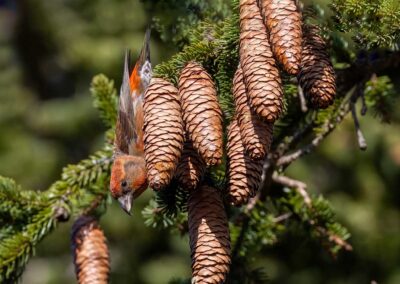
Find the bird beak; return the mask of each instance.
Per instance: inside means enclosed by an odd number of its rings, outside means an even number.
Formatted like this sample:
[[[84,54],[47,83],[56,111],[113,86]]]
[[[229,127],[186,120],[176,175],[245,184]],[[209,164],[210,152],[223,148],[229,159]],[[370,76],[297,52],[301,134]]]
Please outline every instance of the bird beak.
[[[131,192],[128,193],[118,198],[118,203],[119,201],[120,205],[125,212],[129,215],[131,215],[131,210],[133,198],[133,193]]]

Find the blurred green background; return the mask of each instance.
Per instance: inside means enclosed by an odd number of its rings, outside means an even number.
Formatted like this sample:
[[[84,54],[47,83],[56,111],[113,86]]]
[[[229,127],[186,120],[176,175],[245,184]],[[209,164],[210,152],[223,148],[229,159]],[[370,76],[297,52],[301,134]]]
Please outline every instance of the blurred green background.
[[[91,0],[36,0],[14,1],[0,0],[0,174],[13,178],[25,188],[43,190],[59,177],[61,168],[69,163],[75,163],[101,147],[104,139],[104,129],[92,104],[89,92],[89,83],[95,74],[104,73],[120,84],[124,49],[130,47],[136,56],[141,46],[145,28],[151,21],[151,12],[145,4],[137,0]],[[266,268],[271,283],[383,283],[400,284],[400,113],[398,111],[391,124],[382,124],[369,113],[360,119],[368,144],[368,151],[362,152],[358,149],[353,122],[349,119],[325,141],[319,150],[288,168],[288,176],[307,182],[311,193],[322,193],[332,202],[341,222],[349,228],[354,251],[341,253],[335,261],[317,244],[308,240],[298,232],[288,232],[278,244],[259,253],[254,265]],[[187,237],[145,227],[140,213],[152,193],[148,192],[136,202],[133,217],[126,216],[114,202],[100,222],[110,243],[112,283],[166,283],[173,277],[190,277],[190,258]],[[36,256],[29,263],[22,279],[23,284],[50,283],[75,283],[69,239],[71,222],[62,225],[38,247]],[[152,35],[152,61],[156,64],[174,54],[176,47],[162,42],[156,32]],[[400,82],[399,73],[394,83],[398,86]],[[398,100],[395,109],[400,109]]]

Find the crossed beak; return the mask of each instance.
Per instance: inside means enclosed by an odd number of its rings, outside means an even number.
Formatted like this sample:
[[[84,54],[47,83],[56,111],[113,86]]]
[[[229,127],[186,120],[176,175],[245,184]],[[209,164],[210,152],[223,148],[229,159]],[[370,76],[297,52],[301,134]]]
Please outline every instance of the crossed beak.
[[[120,205],[125,212],[129,215],[131,215],[131,211],[133,199],[133,192],[130,192],[118,198],[118,203],[119,201]]]

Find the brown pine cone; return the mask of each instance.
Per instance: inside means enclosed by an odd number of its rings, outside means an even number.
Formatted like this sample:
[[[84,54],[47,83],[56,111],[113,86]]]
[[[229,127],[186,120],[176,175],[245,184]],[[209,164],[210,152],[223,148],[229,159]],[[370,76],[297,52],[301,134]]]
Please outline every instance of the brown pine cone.
[[[230,240],[228,222],[221,197],[219,193],[216,189],[206,185],[202,185],[197,189],[190,192],[188,203],[188,217],[190,244],[192,263],[192,283],[207,283],[211,284],[224,283],[231,262],[230,253]]]
[[[103,284],[108,283],[109,279],[110,265],[108,248],[106,243],[106,239],[96,220],[90,216],[80,216],[75,222],[72,228],[72,235],[71,239],[72,243],[73,259],[77,279],[79,284]]]
[[[222,156],[223,152],[222,147],[222,112],[220,108],[214,83],[211,77],[201,65],[195,62],[189,62],[183,69],[180,75],[179,82],[179,94],[183,111],[183,119],[185,123],[186,131],[195,148],[208,166],[221,163]]]
[[[278,118],[282,111],[283,104],[282,99],[283,93],[280,75],[273,56],[270,45],[268,41],[268,36],[257,4],[257,0],[240,0],[240,63],[242,67],[245,82],[247,89],[249,101],[251,107],[259,117],[268,122],[273,122]]]
[[[194,149],[191,141],[184,142],[185,143],[182,155],[177,167],[176,171],[175,176],[181,186],[186,189],[192,190],[196,188],[198,184],[202,179],[204,175],[206,170],[206,166],[204,162],[197,152]]]
[[[228,131],[227,153],[228,157],[228,174],[229,182],[228,180],[229,199],[231,203],[236,206],[239,206],[248,202],[250,198],[255,195],[260,185],[263,167],[263,160],[259,160],[257,161],[253,160],[246,155],[242,142],[239,128],[236,120],[233,120],[230,125]]]
[[[183,123],[181,115],[181,109],[178,96],[178,90],[170,83],[163,79],[153,78],[145,94],[144,101],[144,142],[145,146],[144,150],[149,186],[156,190],[160,190],[169,184],[173,176],[182,152],[184,140],[184,136]]]
[[[326,49],[326,44],[319,34],[319,28],[315,26],[304,26],[304,32],[301,68],[298,77],[299,83],[312,106],[318,108],[326,108],[333,103],[335,97],[336,91],[335,72]]]
[[[296,75],[298,74],[300,65],[301,57],[302,34],[301,23],[301,15],[298,11],[294,0],[261,0],[261,8],[265,23],[268,29],[270,42],[275,56],[289,74]]]
[[[273,123],[266,123],[260,120],[251,110],[248,103],[245,85],[243,79],[243,73],[241,67],[239,66],[234,76],[233,83],[233,95],[235,104],[237,120],[240,128],[240,132],[246,152],[250,158],[257,160],[264,158],[269,150],[272,140]]]

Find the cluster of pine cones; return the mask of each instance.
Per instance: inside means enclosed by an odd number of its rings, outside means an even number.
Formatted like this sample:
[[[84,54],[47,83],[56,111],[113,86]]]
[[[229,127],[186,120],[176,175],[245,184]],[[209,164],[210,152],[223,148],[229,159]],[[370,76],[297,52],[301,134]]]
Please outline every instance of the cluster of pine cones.
[[[192,255],[192,266],[194,283],[222,283],[228,271],[230,263],[230,248],[228,222],[220,192],[215,188],[201,182],[208,167],[221,164],[223,155],[223,137],[222,114],[218,101],[216,88],[212,78],[202,66],[195,62],[188,62],[182,70],[177,89],[170,82],[156,78],[152,79],[144,97],[144,128],[145,158],[149,185],[154,189],[161,190],[169,184],[174,177],[181,186],[189,191],[188,210],[188,216],[190,243]]]
[[[283,103],[283,91],[279,68],[291,75],[295,75],[311,105],[318,108],[326,108],[332,103],[335,95],[335,74],[327,53],[325,44],[316,27],[302,24],[302,19],[294,0],[240,0],[240,62],[233,79],[232,91],[236,108],[235,115],[228,128],[228,138],[226,151],[228,184],[227,199],[230,204],[237,206],[245,204],[253,197],[260,186],[264,160],[269,150],[273,136],[273,125],[282,113]],[[145,157],[149,186],[156,190],[163,190],[174,179],[184,188],[189,190],[188,213],[190,244],[192,260],[193,283],[223,283],[229,270],[230,262],[230,241],[228,223],[221,192],[203,181],[207,167],[221,164],[223,157],[223,115],[218,102],[217,90],[212,78],[201,64],[192,61],[187,63],[181,71],[177,87],[162,78],[153,78],[145,94],[144,101],[144,131]],[[96,233],[97,227],[87,220],[78,224],[74,234],[75,242],[76,262],[78,275],[83,275],[92,268],[79,269],[81,264],[87,261],[85,251],[104,245],[103,237],[98,233],[98,239],[90,242],[86,240]],[[104,251],[98,255],[98,262],[108,263],[108,254]],[[88,228],[92,228],[95,232],[85,233]],[[102,276],[106,280],[107,272]]]
[[[301,17],[294,0],[240,0],[240,63],[233,79],[233,95],[235,103],[235,116],[228,128],[227,155],[227,167],[228,185],[227,200],[233,205],[239,206],[245,204],[253,197],[260,186],[264,161],[271,145],[273,133],[273,125],[282,113],[283,101],[283,93],[279,67],[291,75],[296,75],[311,105],[318,108],[326,108],[332,103],[335,95],[335,74],[327,53],[325,44],[316,27],[303,25]],[[230,260],[230,250],[228,222],[224,209],[221,194],[218,190],[201,182],[208,166],[220,165],[223,155],[223,142],[222,113],[218,103],[217,92],[212,78],[202,66],[195,62],[188,62],[181,71],[177,88],[166,80],[156,78],[152,80],[146,93],[144,106],[145,116],[145,157],[150,187],[159,190],[166,187],[174,177],[182,187],[191,191],[188,203],[190,244],[192,256],[193,283],[222,283],[228,271]]]

